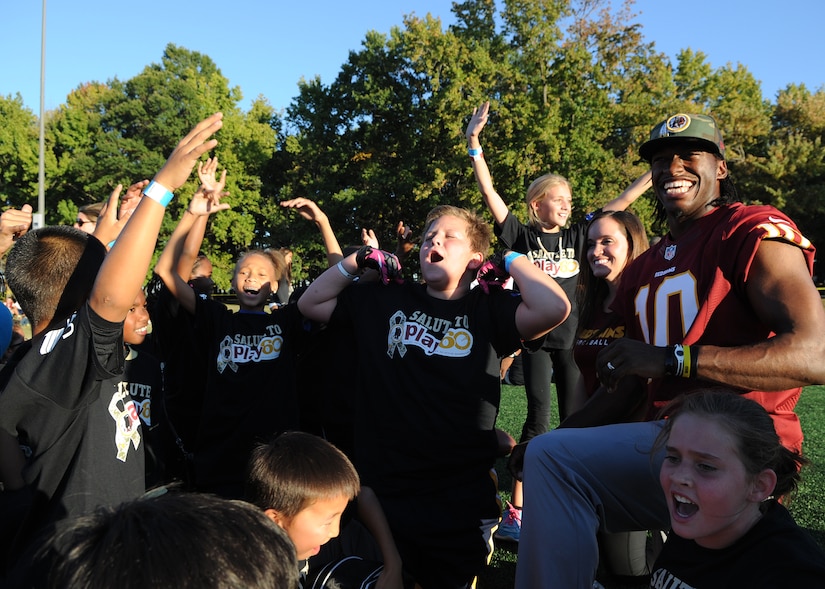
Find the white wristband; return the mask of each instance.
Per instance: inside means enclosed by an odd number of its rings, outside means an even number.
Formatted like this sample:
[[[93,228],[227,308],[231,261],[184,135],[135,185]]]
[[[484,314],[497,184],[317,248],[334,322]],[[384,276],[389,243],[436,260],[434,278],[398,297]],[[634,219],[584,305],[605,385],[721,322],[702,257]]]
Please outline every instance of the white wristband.
[[[480,146],[479,148],[468,148],[468,154],[472,160],[477,161],[483,158],[483,150]]]
[[[346,278],[352,281],[356,281],[359,277],[359,275],[350,273],[344,267],[342,261],[339,261],[336,266],[342,275]]]
[[[173,193],[167,189],[167,188],[153,180],[149,184],[143,191],[143,194],[147,197],[157,202],[165,207],[170,203],[173,197]]]

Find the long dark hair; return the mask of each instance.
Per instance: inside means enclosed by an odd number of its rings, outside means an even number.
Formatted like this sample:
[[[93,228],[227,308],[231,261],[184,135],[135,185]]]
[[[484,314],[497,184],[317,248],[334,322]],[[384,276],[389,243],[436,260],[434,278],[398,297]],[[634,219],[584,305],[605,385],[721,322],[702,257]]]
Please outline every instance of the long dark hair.
[[[577,333],[588,327],[592,318],[597,312],[598,306],[602,305],[608,294],[608,286],[605,280],[597,279],[593,274],[585,254],[577,286],[577,301],[579,308],[579,320]],[[633,260],[649,248],[649,241],[641,220],[635,215],[627,211],[600,211],[590,221],[587,227],[587,236],[593,223],[600,219],[609,218],[614,220],[621,226],[628,241],[628,256],[625,267]]]

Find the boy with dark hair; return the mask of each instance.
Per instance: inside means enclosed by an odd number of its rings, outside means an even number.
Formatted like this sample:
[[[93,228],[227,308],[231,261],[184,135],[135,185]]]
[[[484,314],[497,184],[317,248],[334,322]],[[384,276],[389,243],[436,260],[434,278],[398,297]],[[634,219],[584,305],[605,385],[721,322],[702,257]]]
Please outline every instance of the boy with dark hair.
[[[360,489],[360,481],[357,472],[343,453],[327,441],[317,436],[301,432],[285,432],[269,443],[257,446],[251,455],[246,490],[248,499],[269,513],[275,513],[284,518],[292,518],[310,505],[320,500],[343,497],[347,502],[355,498]]]
[[[295,588],[299,582],[294,548],[287,535],[254,507],[242,501],[226,500],[204,494],[174,492],[164,489],[114,507],[99,507],[94,513],[62,522],[38,554],[31,574],[38,576],[26,586],[41,589],[106,589],[112,587],[123,589],[143,589],[149,587],[173,587],[177,589],[252,589]]]
[[[401,562],[388,525],[377,499],[371,489],[361,486],[358,474],[350,461],[343,452],[322,438],[305,432],[292,431],[281,434],[268,443],[257,446],[250,457],[245,497],[285,530],[295,545],[302,574],[311,578],[323,573],[345,586],[360,586],[368,578],[380,577],[395,588],[403,585]],[[357,495],[357,517],[373,535],[366,545],[358,536],[358,524],[347,517],[343,526],[340,517]],[[330,539],[337,538],[346,525],[349,529],[343,534],[351,536],[339,546],[316,559],[311,560]],[[383,564],[375,562],[374,543],[379,548]]]
[[[96,239],[91,239],[91,234],[84,233],[67,226],[48,226],[28,233],[17,241],[7,256],[6,278],[20,305],[32,324],[33,335],[40,333],[52,324],[65,319],[88,299],[97,273],[106,255],[106,247]]]
[[[0,398],[0,429],[17,438],[31,452],[22,474],[34,497],[9,556],[18,557],[40,531],[64,517],[89,513],[100,505],[113,505],[138,496],[145,490],[143,443],[138,412],[126,388],[118,385],[123,368],[123,322],[146,275],[164,213],[173,191],[185,183],[199,157],[218,143],[208,138],[222,126],[220,112],[200,122],[176,147],[152,183],[144,189],[144,196],[109,253],[97,239],[71,227],[44,227],[21,237],[7,259],[8,282],[32,322],[33,337],[29,351],[18,358]],[[114,192],[108,206],[114,206],[119,191]]]

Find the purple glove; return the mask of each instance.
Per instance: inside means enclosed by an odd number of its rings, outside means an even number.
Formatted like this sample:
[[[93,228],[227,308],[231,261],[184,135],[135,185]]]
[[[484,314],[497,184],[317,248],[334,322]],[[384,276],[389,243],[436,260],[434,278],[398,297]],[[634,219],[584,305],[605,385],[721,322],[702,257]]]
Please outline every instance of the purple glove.
[[[501,255],[495,254],[483,263],[477,272],[476,279],[479,285],[484,292],[489,294],[491,288],[502,288],[509,278],[509,274],[503,269],[503,259]]]
[[[399,283],[403,282],[401,275],[401,264],[397,257],[391,253],[364,245],[358,251],[356,255],[356,261],[358,269],[373,269],[378,271],[381,282],[386,285],[392,280]]]

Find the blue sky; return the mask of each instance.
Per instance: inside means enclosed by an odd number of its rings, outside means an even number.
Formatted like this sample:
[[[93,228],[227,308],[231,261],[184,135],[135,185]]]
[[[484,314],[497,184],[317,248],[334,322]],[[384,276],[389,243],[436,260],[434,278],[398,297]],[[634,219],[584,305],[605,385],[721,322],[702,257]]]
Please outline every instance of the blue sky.
[[[83,82],[131,78],[149,64],[159,62],[165,45],[170,42],[210,55],[232,86],[240,86],[244,95],[243,109],[255,95],[263,94],[277,110],[285,108],[297,93],[298,79],[320,75],[323,82],[331,83],[351,50],[358,50],[368,29],[387,33],[408,14],[440,16],[445,26],[453,22],[452,0],[300,0],[247,0],[223,1],[143,0],[137,4],[112,0],[47,0],[45,105],[48,110],[59,106],[71,90]],[[659,0],[637,0],[634,10],[646,41],[673,58],[683,47],[704,52],[712,67],[742,63],[762,82],[763,97],[773,100],[777,91],[791,83],[805,83],[811,92],[825,86],[820,27],[825,20],[825,0],[785,0],[770,6],[751,0],[695,0],[681,4]],[[0,95],[21,94],[27,107],[39,113],[41,24],[41,0],[3,0],[0,40]]]

